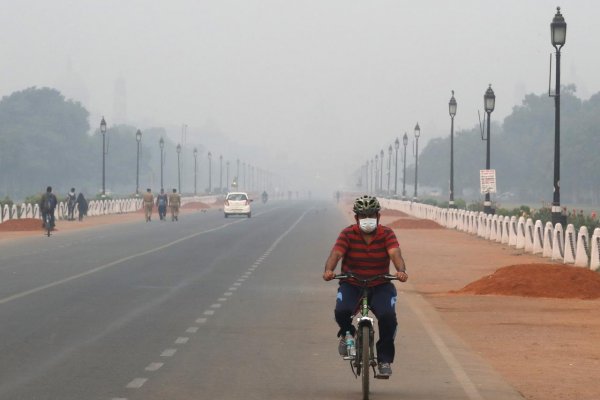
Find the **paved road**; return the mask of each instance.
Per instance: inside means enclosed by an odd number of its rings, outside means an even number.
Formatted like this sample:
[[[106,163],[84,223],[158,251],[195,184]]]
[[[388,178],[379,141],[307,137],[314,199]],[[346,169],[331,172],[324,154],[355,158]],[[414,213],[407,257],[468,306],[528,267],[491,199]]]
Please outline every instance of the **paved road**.
[[[360,382],[353,377],[347,364],[338,358],[332,309],[335,301],[335,283],[320,280],[323,262],[340,229],[348,222],[332,203],[307,202],[285,203],[255,204],[252,218],[225,218],[217,211],[182,215],[180,222],[138,222],[0,243],[0,399],[103,399],[360,399]],[[372,399],[522,399],[444,326],[432,309],[407,283],[400,287],[398,344],[394,375],[389,381],[373,381]]]

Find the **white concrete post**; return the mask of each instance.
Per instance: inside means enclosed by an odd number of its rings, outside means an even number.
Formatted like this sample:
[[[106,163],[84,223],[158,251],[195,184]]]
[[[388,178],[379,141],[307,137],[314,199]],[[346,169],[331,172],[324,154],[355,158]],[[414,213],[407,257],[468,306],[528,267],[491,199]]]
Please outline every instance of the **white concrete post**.
[[[519,249],[523,249],[525,246],[525,221],[524,217],[519,217],[517,225],[517,229],[516,248]]]
[[[510,224],[510,217],[506,216],[505,216],[502,221],[502,232],[501,243],[506,244],[510,243],[509,242],[510,230],[509,232]]]
[[[509,246],[511,246],[515,247],[517,244],[517,221],[515,216],[510,217],[509,228]]]
[[[533,227],[533,221],[531,218],[527,218],[524,229],[525,229],[525,243],[524,248],[526,252],[533,253],[534,232]]]
[[[554,228],[553,232],[552,251],[552,260],[564,260],[564,235],[562,225],[559,223],[557,223]]]
[[[587,268],[589,265],[589,235],[588,230],[586,226],[582,226],[578,232],[577,241],[577,246],[575,260],[575,265],[578,266]]]
[[[554,239],[553,230],[553,226],[551,222],[546,222],[544,230],[543,252],[542,255],[543,257],[552,258],[553,256],[553,237]]]
[[[591,241],[592,245],[591,244],[590,265],[590,269],[597,271],[600,269],[600,228],[595,228]]]
[[[565,233],[565,237],[564,244],[565,242],[564,253],[564,264],[572,264],[575,262],[576,238],[576,233],[573,224],[568,224]]]
[[[534,227],[533,240],[533,251],[532,249],[533,254],[542,254],[544,250],[543,245],[544,241],[543,228],[541,220],[536,220]]]

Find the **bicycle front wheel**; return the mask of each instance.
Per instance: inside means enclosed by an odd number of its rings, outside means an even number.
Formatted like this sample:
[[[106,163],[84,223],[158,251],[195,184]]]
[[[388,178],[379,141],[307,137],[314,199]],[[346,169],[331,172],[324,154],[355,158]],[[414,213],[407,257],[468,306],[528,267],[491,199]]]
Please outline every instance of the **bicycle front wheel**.
[[[369,396],[370,362],[370,327],[365,325],[361,327],[361,333],[362,339],[361,346],[362,386],[363,396],[363,400],[368,400]]]

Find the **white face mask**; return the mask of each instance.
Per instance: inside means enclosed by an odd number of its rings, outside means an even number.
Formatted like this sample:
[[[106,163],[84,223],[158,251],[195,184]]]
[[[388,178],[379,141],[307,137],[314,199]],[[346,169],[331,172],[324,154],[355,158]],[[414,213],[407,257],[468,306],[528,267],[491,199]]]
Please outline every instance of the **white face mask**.
[[[362,218],[364,219],[359,219],[359,226],[361,230],[365,233],[370,233],[374,231],[376,229],[377,225],[377,218]]]

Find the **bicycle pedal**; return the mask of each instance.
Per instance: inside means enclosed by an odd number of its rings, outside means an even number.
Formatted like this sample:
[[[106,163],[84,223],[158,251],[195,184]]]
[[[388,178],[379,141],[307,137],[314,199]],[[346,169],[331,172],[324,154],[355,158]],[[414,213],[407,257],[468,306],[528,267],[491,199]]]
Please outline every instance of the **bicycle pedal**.
[[[353,356],[343,356],[343,359],[346,360],[353,360],[356,358]]]
[[[381,379],[386,380],[390,378],[390,376],[388,375],[383,375],[375,374],[374,378],[375,377],[377,379]]]

